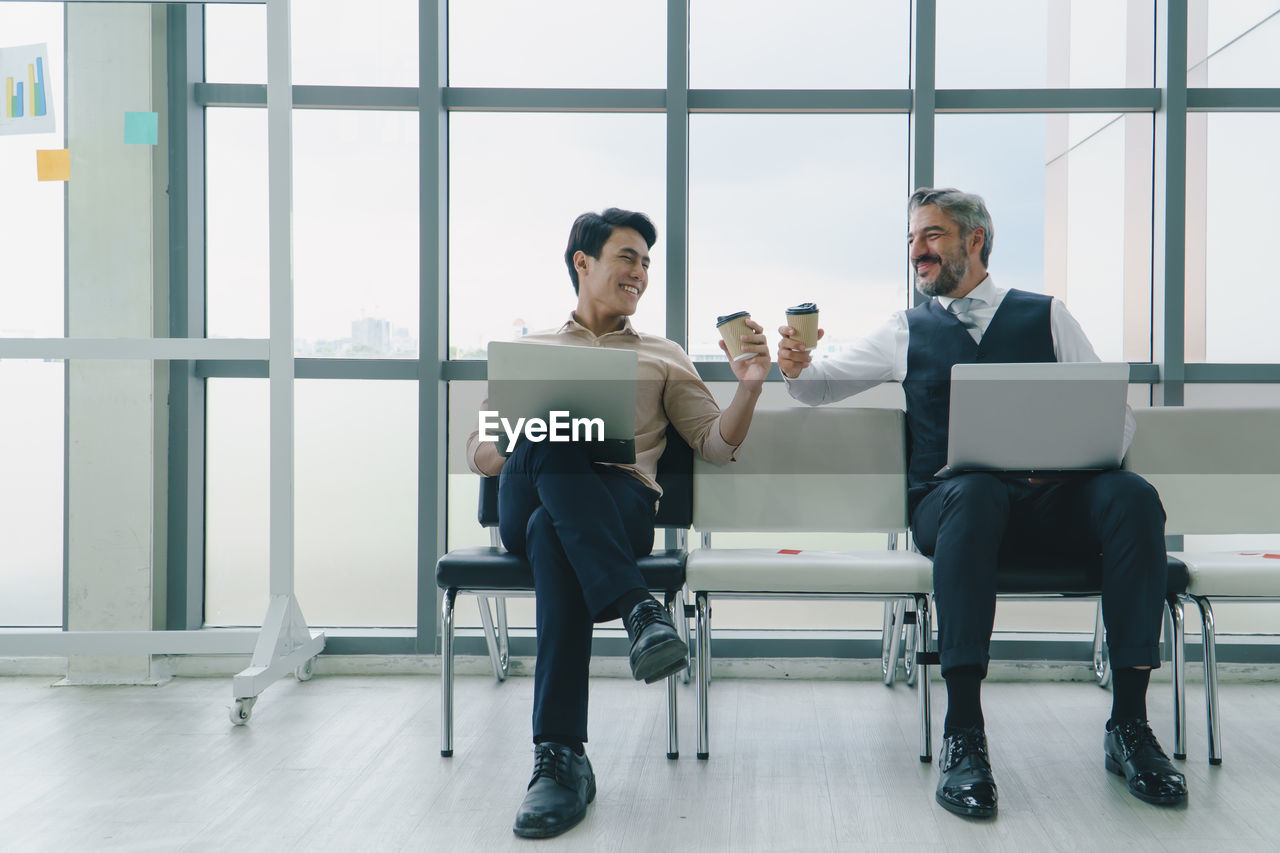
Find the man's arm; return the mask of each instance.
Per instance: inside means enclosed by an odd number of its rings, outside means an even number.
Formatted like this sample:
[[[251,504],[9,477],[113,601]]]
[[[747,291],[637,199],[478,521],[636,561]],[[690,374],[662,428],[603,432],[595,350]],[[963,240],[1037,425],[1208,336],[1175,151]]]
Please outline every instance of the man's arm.
[[[737,449],[745,439],[771,363],[767,342],[759,325],[749,320],[753,332],[744,343],[743,350],[758,353],[757,357],[739,362],[730,361],[730,366],[738,380],[734,398],[722,412],[709,390],[699,377],[692,361],[678,345],[672,344],[672,358],[668,363],[668,372],[663,389],[663,406],[667,419],[696,453],[713,464],[723,465],[733,460]],[[726,350],[724,343],[720,342],[722,351]]]
[[[1050,321],[1056,359],[1060,362],[1083,362],[1096,363],[1101,361],[1078,322],[1070,313],[1062,301],[1054,297],[1051,304]],[[1127,454],[1136,433],[1136,421],[1130,406],[1126,405],[1123,446],[1123,453]]]
[[[742,351],[758,353],[754,358],[737,361],[730,358],[729,363],[738,381],[734,396],[729,406],[722,412],[719,423],[719,432],[725,443],[736,449],[746,438],[755,408],[763,389],[763,384],[771,365],[767,341],[763,333],[763,327],[749,318],[747,322],[754,334],[744,337]],[[720,348],[728,356],[728,350],[724,341],[719,341]]]
[[[847,349],[816,360],[793,337],[794,330],[787,325],[780,328],[778,363],[791,396],[798,401],[813,406],[836,402],[887,381],[900,381],[905,377],[908,330],[905,312],[897,312],[873,333]]]

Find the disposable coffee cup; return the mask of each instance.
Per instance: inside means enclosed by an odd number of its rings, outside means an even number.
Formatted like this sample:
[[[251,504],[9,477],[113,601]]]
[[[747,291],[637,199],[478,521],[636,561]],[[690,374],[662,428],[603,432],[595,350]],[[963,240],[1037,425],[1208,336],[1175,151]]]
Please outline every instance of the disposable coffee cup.
[[[751,315],[746,311],[740,311],[731,314],[718,317],[716,325],[726,344],[731,361],[739,361],[754,357],[756,353],[743,351],[742,335],[754,334],[753,330],[746,324]]]
[[[794,329],[793,339],[802,342],[809,351],[816,348],[818,341],[819,319],[819,312],[816,304],[810,302],[791,307],[786,310],[787,324]]]

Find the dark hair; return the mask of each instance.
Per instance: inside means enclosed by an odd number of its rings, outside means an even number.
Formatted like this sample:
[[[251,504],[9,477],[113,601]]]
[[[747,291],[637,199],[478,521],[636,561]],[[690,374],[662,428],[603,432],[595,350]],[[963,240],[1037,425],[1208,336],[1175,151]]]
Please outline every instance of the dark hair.
[[[980,260],[984,267],[988,266],[994,238],[994,231],[991,217],[982,198],[975,194],[966,193],[953,188],[919,188],[910,196],[908,204],[908,216],[921,207],[928,205],[937,206],[950,218],[958,224],[961,241],[966,240],[976,228],[983,228],[984,238],[980,253]]]
[[[657,231],[653,223],[645,214],[616,208],[608,208],[601,213],[587,212],[577,217],[572,226],[564,257],[575,292],[579,289],[578,277],[573,260],[575,254],[580,251],[593,258],[598,258],[603,247],[617,227],[633,228],[645,240],[647,247],[651,248],[657,240]]]

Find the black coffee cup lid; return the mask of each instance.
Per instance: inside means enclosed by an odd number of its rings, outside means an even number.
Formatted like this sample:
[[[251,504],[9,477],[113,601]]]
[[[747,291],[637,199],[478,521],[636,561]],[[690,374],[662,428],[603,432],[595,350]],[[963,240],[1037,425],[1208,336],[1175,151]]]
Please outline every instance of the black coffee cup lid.
[[[748,311],[739,311],[731,314],[720,316],[717,319],[716,326],[718,327],[736,319],[750,316]]]
[[[786,314],[790,315],[795,314],[807,314],[818,313],[818,308],[816,304],[812,302],[806,302],[786,309]]]

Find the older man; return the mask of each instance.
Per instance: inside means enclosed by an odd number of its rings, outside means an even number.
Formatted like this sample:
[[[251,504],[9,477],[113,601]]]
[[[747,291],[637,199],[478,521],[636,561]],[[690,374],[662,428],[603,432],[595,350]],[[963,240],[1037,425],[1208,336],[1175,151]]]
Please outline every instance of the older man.
[[[903,383],[909,432],[908,499],[911,524],[918,547],[933,558],[941,669],[949,693],[936,799],[947,810],[970,817],[995,817],[998,798],[988,754],[979,688],[987,672],[996,601],[996,564],[1000,550],[1050,550],[1102,558],[1102,605],[1114,675],[1112,711],[1104,733],[1104,766],[1125,777],[1132,795],[1155,804],[1176,804],[1186,800],[1185,777],[1173,767],[1147,723],[1145,701],[1151,668],[1160,666],[1158,648],[1167,566],[1163,535],[1165,515],[1156,491],[1136,474],[1121,469],[1062,481],[1037,481],[970,472],[939,481],[934,475],[946,462],[951,367],[962,363],[1099,361],[1082,329],[1059,299],[998,286],[987,272],[994,236],[990,215],[981,197],[952,189],[920,189],[908,199],[908,254],[916,289],[929,300],[892,316],[878,331],[851,348],[815,362],[790,327],[782,327],[777,361],[793,398],[811,405],[835,402],[886,380]],[[1125,448],[1133,438],[1134,420],[1126,414]]]

